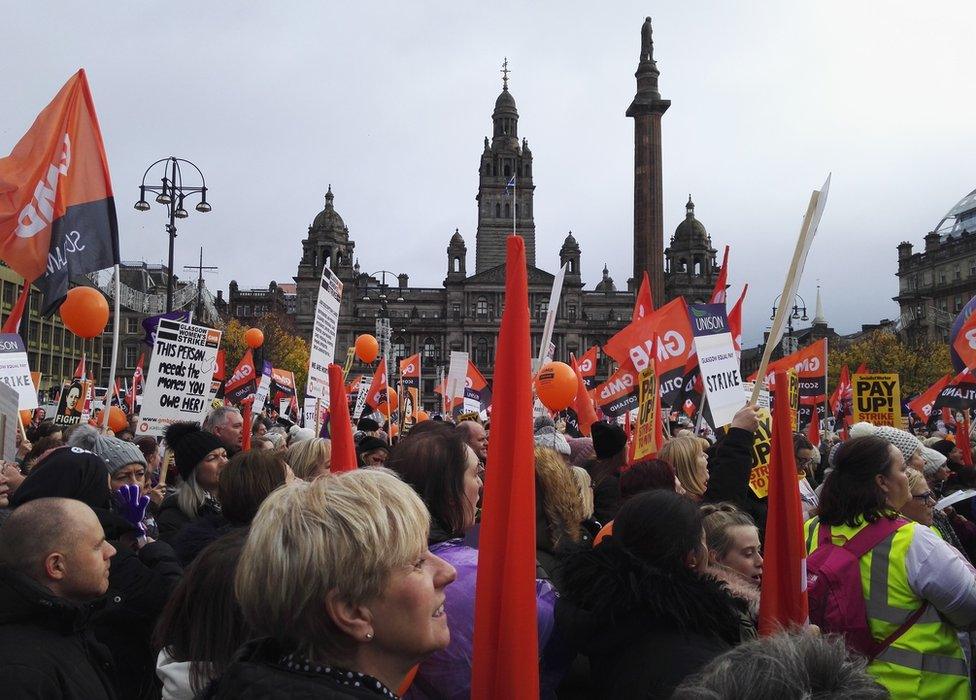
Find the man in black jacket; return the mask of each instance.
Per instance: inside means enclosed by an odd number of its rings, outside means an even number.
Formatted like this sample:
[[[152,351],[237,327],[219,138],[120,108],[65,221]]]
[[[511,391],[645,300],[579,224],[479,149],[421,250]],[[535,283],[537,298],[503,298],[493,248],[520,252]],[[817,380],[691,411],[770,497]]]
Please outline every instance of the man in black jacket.
[[[114,672],[111,656],[106,648],[97,642],[88,625],[90,602],[105,594],[108,588],[110,560],[117,550],[107,542],[98,519],[90,507],[79,501],[62,498],[40,498],[17,508],[0,529],[0,681],[4,697],[19,698],[116,699],[113,682]]]

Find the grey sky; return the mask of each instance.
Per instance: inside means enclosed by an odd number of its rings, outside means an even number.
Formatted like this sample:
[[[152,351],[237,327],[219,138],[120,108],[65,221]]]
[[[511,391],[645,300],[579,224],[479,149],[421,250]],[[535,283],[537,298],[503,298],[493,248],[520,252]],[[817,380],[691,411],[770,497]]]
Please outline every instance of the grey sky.
[[[0,0],[6,24],[0,87],[0,153],[6,154],[74,70],[86,67],[105,139],[120,214],[123,258],[166,261],[163,210],[140,214],[132,209],[142,172],[155,159],[172,154],[194,160],[206,174],[214,212],[180,222],[176,266],[194,263],[202,242],[206,263],[221,266],[207,285],[225,289],[232,277],[245,287],[292,280],[303,238],[330,182],[364,270],[409,271],[412,285],[440,285],[446,270],[445,247],[456,226],[466,239],[473,269],[478,161],[500,84],[499,63],[508,55],[522,136],[528,137],[534,156],[537,265],[554,271],[559,246],[570,228],[582,246],[584,282],[593,287],[605,261],[619,286],[632,270],[633,123],[623,115],[633,95],[641,21],[651,14],[662,96],[673,101],[663,126],[665,221],[668,236],[682,219],[689,192],[717,248],[730,242],[732,294],[750,282],[744,323],[747,344],[759,339],[779,289],[810,191],[833,172],[830,200],[800,288],[812,311],[817,278],[822,280],[827,318],[840,333],[896,313],[896,244],[904,238],[915,243],[976,183],[972,165],[976,134],[973,128],[976,6],[970,2],[860,2],[638,3],[540,2],[314,3],[33,3]]]

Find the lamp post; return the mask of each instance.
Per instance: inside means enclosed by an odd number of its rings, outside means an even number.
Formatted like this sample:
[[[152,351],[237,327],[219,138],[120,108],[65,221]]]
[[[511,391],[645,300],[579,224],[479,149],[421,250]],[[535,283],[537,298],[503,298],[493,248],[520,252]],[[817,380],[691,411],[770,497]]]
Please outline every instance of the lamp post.
[[[387,270],[378,270],[366,276],[366,288],[363,293],[362,301],[371,301],[369,294],[369,281],[380,275],[380,282],[376,297],[380,303],[380,314],[376,321],[376,333],[380,338],[382,356],[389,361],[389,347],[391,340],[390,333],[391,327],[388,307],[389,297],[389,286],[387,282],[387,275],[399,280],[399,275]],[[393,301],[401,303],[405,301],[398,286],[396,296]]]
[[[787,355],[797,350],[794,346],[793,328],[793,320],[808,321],[807,308],[805,302],[799,294],[794,295],[792,308],[787,316],[787,330],[785,348],[782,348],[782,354]],[[778,295],[774,301],[772,311],[771,320],[775,318],[782,295]]]
[[[185,219],[189,215],[184,206],[186,199],[193,195],[200,194],[200,201],[195,208],[198,212],[207,213],[213,210],[207,200],[207,189],[204,176],[198,167],[188,160],[171,156],[156,161],[148,167],[144,173],[140,187],[140,197],[133,207],[138,211],[143,212],[149,211],[150,205],[146,198],[146,192],[156,194],[155,201],[166,207],[169,220],[165,228],[169,238],[166,312],[172,311],[173,300],[174,258],[174,248],[177,229],[175,223],[177,219]],[[191,186],[183,184],[181,163],[193,168],[199,176],[201,186]],[[152,169],[164,163],[160,186],[146,184],[146,179]]]

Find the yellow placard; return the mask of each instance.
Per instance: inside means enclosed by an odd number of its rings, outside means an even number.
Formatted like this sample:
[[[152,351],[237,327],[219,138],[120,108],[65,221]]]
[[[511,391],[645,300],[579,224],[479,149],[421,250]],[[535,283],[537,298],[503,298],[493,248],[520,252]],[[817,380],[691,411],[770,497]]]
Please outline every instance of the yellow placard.
[[[852,387],[852,422],[868,422],[876,426],[902,427],[901,414],[899,374],[890,373],[872,373],[870,374],[854,374],[851,379]]]
[[[657,413],[658,403],[656,399],[658,391],[658,383],[654,368],[653,360],[650,365],[639,373],[638,378],[639,393],[638,406],[638,414],[635,427],[634,459],[638,460],[657,453],[658,449],[656,442],[656,422],[660,419]]]

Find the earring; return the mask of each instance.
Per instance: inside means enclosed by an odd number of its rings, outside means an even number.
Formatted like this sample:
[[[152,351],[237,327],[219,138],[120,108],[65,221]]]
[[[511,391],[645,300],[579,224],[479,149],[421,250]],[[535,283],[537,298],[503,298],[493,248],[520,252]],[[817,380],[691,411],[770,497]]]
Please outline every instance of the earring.
[[[372,640],[373,636],[373,632],[369,631],[371,632],[367,632],[365,636],[367,641],[368,641]]]

